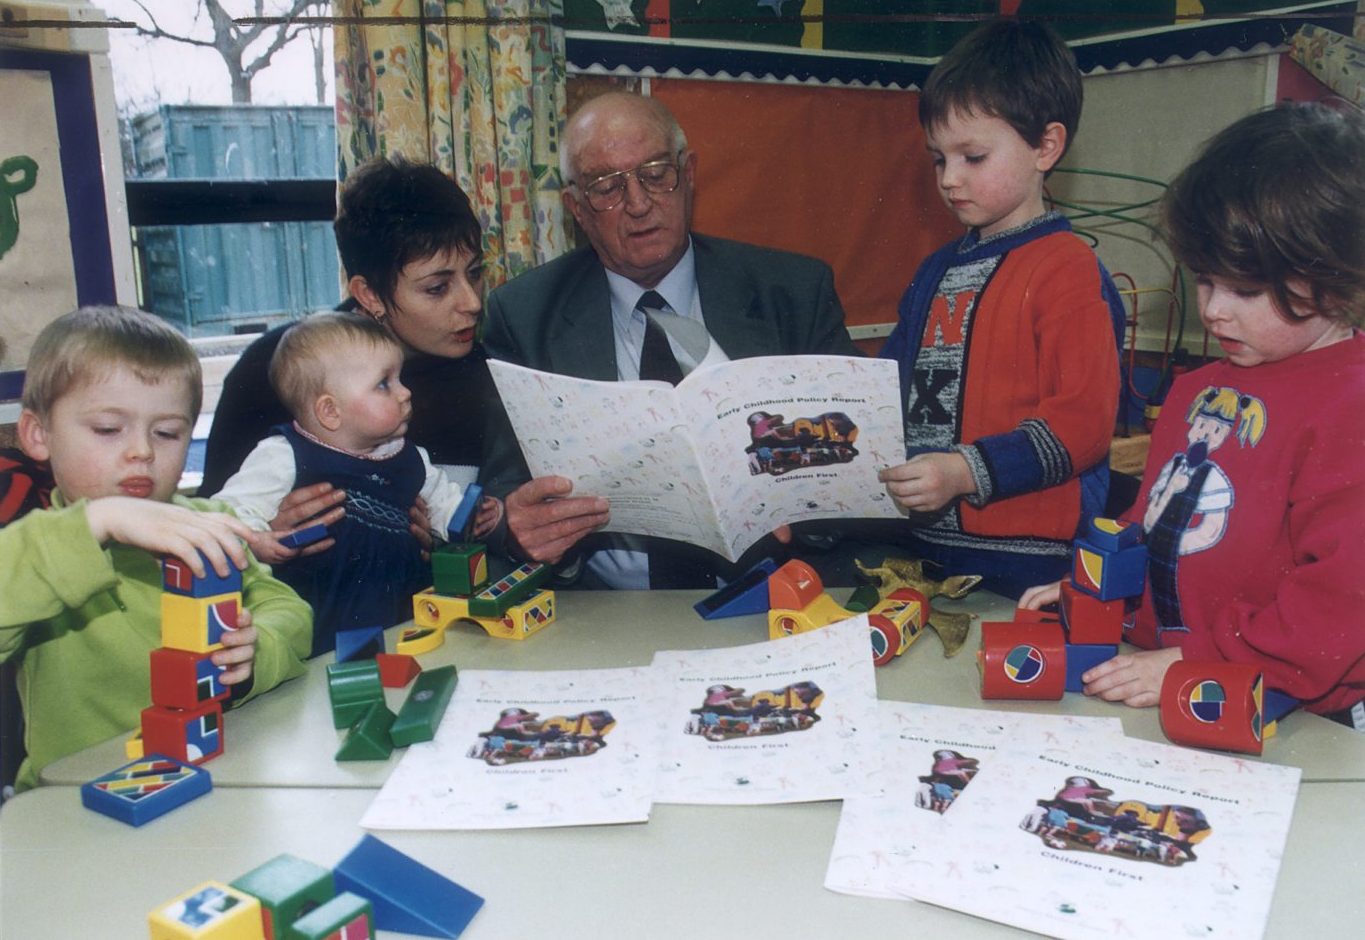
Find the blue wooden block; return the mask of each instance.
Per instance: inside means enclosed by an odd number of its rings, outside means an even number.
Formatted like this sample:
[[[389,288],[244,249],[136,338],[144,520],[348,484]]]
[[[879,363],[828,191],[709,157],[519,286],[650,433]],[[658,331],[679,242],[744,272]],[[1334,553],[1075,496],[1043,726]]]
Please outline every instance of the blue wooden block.
[[[210,791],[212,787],[210,773],[200,768],[158,755],[152,755],[129,763],[81,786],[81,800],[85,807],[137,827]]]
[[[383,627],[377,626],[342,630],[336,632],[335,662],[344,662],[375,658],[379,654],[385,652]]]
[[[1090,522],[1088,534],[1084,538],[1098,547],[1111,551],[1116,551],[1139,544],[1142,536],[1142,527],[1137,524],[1104,517],[1093,517]]]
[[[219,576],[201,551],[200,557],[207,574],[202,578],[195,575],[189,565],[177,557],[162,558],[163,590],[170,593],[199,598],[240,592],[242,588],[242,573],[229,562],[230,574],[225,577]]]
[[[337,891],[348,891],[370,901],[373,907],[375,927],[381,930],[452,939],[460,935],[483,904],[482,898],[372,836],[366,835],[333,870]]]
[[[1083,692],[1082,675],[1090,669],[1115,657],[1118,652],[1118,644],[1066,644],[1066,679],[1065,690],[1069,692]]]
[[[1139,596],[1143,593],[1146,570],[1146,546],[1140,544],[1117,550],[1109,550],[1084,539],[1078,539],[1074,542],[1072,581],[1076,588],[1103,601]]]
[[[315,524],[286,535],[279,539],[280,544],[289,548],[301,548],[321,540],[328,535],[326,526],[322,524]]]
[[[450,542],[464,542],[469,540],[469,532],[477,516],[477,512],[483,493],[483,487],[476,483],[469,483],[466,488],[462,499],[451,518],[447,528],[447,537]]]
[[[765,613],[770,609],[767,580],[777,569],[775,561],[770,558],[764,558],[739,577],[702,600],[694,604],[694,610],[704,619],[718,619],[756,613]]]

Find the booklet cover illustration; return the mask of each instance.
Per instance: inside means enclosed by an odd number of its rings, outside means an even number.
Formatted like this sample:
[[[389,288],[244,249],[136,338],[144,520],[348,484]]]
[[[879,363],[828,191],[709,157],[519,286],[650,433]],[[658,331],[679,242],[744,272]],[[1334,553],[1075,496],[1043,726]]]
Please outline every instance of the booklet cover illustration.
[[[821,718],[817,711],[825,695],[814,682],[802,681],[774,690],[745,695],[745,690],[720,683],[709,687],[702,705],[691,710],[694,716],[685,726],[686,733],[700,735],[713,742],[758,735],[773,735],[810,729]]]
[[[859,430],[851,418],[842,411],[825,413],[812,418],[799,418],[787,424],[781,414],[773,415],[765,411],[756,411],[747,417],[752,442],[744,449],[750,456],[750,473],[754,475],[766,473],[776,476],[804,467],[817,467],[851,462],[859,453],[853,445]]]
[[[615,720],[608,710],[596,710],[569,716],[556,716],[543,720],[539,720],[539,713],[519,707],[511,707],[502,710],[492,729],[479,733],[479,741],[470,748],[468,757],[483,760],[491,766],[500,766],[511,763],[590,756],[606,746],[605,736],[615,726]]]
[[[1212,830],[1202,810],[1188,806],[1164,804],[1154,805],[1133,799],[1115,800],[1113,791],[1087,776],[1071,776],[1053,798],[1037,800],[1037,806],[1019,824],[1024,830],[1038,834],[1045,845],[1055,849],[1079,848],[1102,854],[1120,854],[1134,859],[1175,866],[1196,859],[1193,846],[1210,835]]]
[[[939,813],[944,813],[970,781],[976,775],[979,763],[978,759],[964,755],[953,749],[941,749],[933,752],[933,762],[928,774],[917,777],[921,785],[916,789],[915,806]]]

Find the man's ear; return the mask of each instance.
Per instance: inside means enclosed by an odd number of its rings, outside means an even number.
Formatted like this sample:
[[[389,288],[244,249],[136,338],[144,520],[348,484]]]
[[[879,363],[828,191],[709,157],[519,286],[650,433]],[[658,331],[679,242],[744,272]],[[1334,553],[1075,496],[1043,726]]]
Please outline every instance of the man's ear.
[[[1036,149],[1038,153],[1036,167],[1039,172],[1048,173],[1066,152],[1067,132],[1064,126],[1059,122],[1050,122],[1044,129],[1039,145]]]
[[[348,280],[348,289],[350,296],[358,302],[363,313],[377,320],[382,320],[387,313],[385,304],[368,282],[366,278],[360,275],[355,275]]]
[[[584,208],[585,203],[578,198],[570,188],[566,185],[561,191],[561,200],[564,207],[572,216],[579,226],[583,227],[583,221],[580,214],[586,211],[591,211]]]
[[[334,396],[325,392],[315,400],[313,407],[314,417],[321,427],[330,432],[335,432],[340,428],[341,422],[340,408]]]
[[[46,437],[46,431],[39,417],[33,411],[23,408],[18,419],[16,430],[19,445],[23,452],[32,459],[41,461],[50,459],[50,451]]]

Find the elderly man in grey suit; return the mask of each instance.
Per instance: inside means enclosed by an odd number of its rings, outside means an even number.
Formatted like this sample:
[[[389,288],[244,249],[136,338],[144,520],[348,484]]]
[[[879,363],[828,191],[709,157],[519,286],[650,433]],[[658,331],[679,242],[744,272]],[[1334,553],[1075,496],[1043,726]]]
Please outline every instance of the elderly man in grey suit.
[[[491,356],[544,371],[600,380],[670,379],[674,381],[697,361],[770,355],[819,354],[858,355],[846,331],[830,268],[813,258],[691,233],[696,158],[674,116],[658,101],[632,94],[608,93],[585,103],[569,121],[562,140],[563,201],[591,243],[514,279],[489,296],[485,344]],[[522,556],[541,561],[584,560],[583,586],[619,588],[706,586],[716,582],[686,545],[598,535],[581,547],[578,543],[608,522],[606,499],[572,495],[571,481],[555,476],[530,479],[509,432],[497,435],[483,475],[489,492],[505,496],[509,539]]]

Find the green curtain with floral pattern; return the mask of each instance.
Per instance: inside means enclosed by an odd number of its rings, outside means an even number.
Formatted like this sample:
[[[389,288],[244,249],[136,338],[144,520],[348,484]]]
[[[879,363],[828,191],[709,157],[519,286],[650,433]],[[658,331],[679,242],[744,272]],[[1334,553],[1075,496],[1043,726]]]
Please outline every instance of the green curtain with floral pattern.
[[[565,111],[565,58],[561,0],[333,0],[337,96],[338,178],[343,181],[352,169],[375,155],[402,155],[413,160],[428,160],[450,173],[470,196],[483,226],[487,282],[490,288],[565,251],[567,236],[558,168],[558,138]]]

